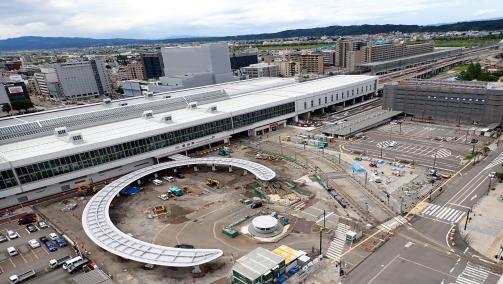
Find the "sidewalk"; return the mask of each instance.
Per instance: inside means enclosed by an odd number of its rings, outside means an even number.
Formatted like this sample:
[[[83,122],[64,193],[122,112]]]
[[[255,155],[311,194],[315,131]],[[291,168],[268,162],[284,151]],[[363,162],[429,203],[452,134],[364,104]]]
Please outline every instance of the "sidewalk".
[[[462,235],[473,249],[491,260],[495,260],[494,256],[501,252],[500,246],[503,245],[503,215],[500,213],[503,212],[503,183],[498,183],[496,186],[496,190],[490,192],[489,196],[485,196],[473,207],[473,211],[470,215],[471,219],[468,224],[466,232],[464,229],[464,217],[460,227],[460,231]]]

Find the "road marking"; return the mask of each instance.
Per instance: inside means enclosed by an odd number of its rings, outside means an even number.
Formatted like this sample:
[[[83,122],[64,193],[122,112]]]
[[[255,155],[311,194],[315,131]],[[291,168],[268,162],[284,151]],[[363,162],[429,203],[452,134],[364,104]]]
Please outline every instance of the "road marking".
[[[460,201],[457,203],[462,203],[472,194],[478,189],[481,184],[485,182],[485,176],[480,183],[479,183],[474,187],[472,191],[471,191]]]
[[[424,268],[426,268],[441,274],[445,275],[449,277],[456,278],[456,277],[448,273],[443,272],[439,270],[433,268],[422,264],[402,257],[398,257],[402,260],[415,264]]]
[[[469,200],[471,201],[475,199],[476,197],[477,199],[477,195],[475,195]]]
[[[487,268],[482,266],[472,264],[468,261],[464,269],[461,274],[459,274],[456,280],[456,283],[463,284],[475,284],[484,283],[488,276],[490,272],[491,271]]]
[[[329,212],[331,213],[326,214],[325,219],[332,215],[333,214],[335,213],[333,212]],[[324,218],[322,217],[317,221],[315,222],[318,223],[322,221],[323,221]]]
[[[466,253],[469,249],[469,247],[466,247],[466,248],[463,253],[466,254]]]
[[[400,255],[396,255],[393,259],[388,262],[385,266],[380,269],[378,273],[372,278],[370,280],[368,283],[369,284],[375,280],[387,267],[398,258],[400,257]]]
[[[451,231],[455,226],[456,225],[452,225],[448,231],[447,232],[445,238],[446,243],[450,250],[451,249],[452,249],[449,243],[449,242],[448,238]]]
[[[16,269],[16,266],[12,259],[9,257],[9,261],[10,261],[14,269],[15,267]]]
[[[34,257],[38,259],[39,259],[38,255],[35,253],[33,249],[31,249],[31,251]]]
[[[24,254],[19,253],[19,254],[25,263],[28,263],[26,259],[23,255]]]
[[[41,247],[46,254],[49,255],[49,252],[44,248],[46,247],[41,246]]]

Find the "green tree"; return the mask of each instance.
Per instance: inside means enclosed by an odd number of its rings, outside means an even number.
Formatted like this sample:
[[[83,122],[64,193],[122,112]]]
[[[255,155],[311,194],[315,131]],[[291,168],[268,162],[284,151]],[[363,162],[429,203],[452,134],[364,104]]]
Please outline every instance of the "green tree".
[[[2,111],[5,112],[10,113],[10,112],[12,109],[11,105],[7,103],[2,106]]]
[[[11,102],[12,108],[15,110],[25,110],[25,111],[34,106],[30,99],[25,99],[23,100],[19,100]]]

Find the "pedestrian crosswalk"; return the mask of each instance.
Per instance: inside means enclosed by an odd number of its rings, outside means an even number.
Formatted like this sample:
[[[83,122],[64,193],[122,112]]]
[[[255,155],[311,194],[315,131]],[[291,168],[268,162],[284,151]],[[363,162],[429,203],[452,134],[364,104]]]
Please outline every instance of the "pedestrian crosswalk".
[[[451,156],[452,152],[450,150],[443,148],[441,148],[437,150],[435,154],[434,152],[431,156],[432,157],[441,158],[445,158]]]
[[[456,223],[460,221],[463,216],[464,216],[465,212],[457,209],[451,208],[446,206],[442,206],[435,204],[430,204],[421,212],[423,215],[427,215],[430,216],[434,218],[441,219],[450,222]]]
[[[345,224],[341,223],[338,223],[334,238],[331,242],[327,251],[326,254],[325,254],[327,258],[335,260],[340,260],[341,255],[343,251],[345,244],[346,236],[348,229],[349,231],[349,226]]]
[[[391,232],[392,231],[396,228],[403,224],[407,223],[407,219],[402,216],[397,216],[393,218],[382,224],[377,227],[387,232]]]
[[[469,261],[462,273],[458,276],[455,283],[458,284],[480,284],[485,283],[486,280],[490,272],[488,268],[470,263]]]
[[[484,171],[493,167],[499,165],[503,163],[503,153],[502,153],[492,161],[489,165],[485,167],[483,171]]]

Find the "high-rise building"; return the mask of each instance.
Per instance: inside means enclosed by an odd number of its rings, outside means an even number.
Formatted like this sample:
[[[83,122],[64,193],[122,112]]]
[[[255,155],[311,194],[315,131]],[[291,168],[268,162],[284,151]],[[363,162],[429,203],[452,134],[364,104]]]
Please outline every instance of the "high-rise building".
[[[233,53],[230,58],[231,69],[234,70],[238,70],[244,67],[250,66],[250,65],[259,63],[258,62],[258,56],[257,52],[253,52],[249,53]]]
[[[162,56],[160,52],[156,52],[158,53],[144,53],[139,56],[141,56],[141,60],[143,64],[144,70],[144,75],[145,79],[153,79],[158,78],[164,76],[163,69],[163,63]]]
[[[289,61],[283,60],[285,61],[275,61],[272,63],[278,66],[278,68],[279,76],[284,77],[292,77],[299,73],[299,62],[293,61]]]
[[[274,65],[275,64],[261,63],[256,63],[258,64],[253,64],[249,66],[241,68],[242,74],[246,77],[252,79],[250,78],[271,77],[278,77],[278,66]]]
[[[60,99],[63,95],[63,94],[58,78],[55,68],[40,68],[40,72],[34,73],[34,77],[36,85],[36,89],[39,94],[47,98]]]
[[[411,45],[403,44],[388,44],[368,45],[363,49],[364,57],[364,63],[368,63],[380,61],[385,61],[405,57],[421,54],[432,52],[434,51],[434,47],[433,43],[429,42],[427,43],[415,44]]]
[[[336,51],[334,50],[323,50],[322,52],[324,59],[324,65],[327,66],[334,66],[335,64],[335,57]]]
[[[132,60],[125,66],[120,67],[118,72],[119,80],[143,80],[145,79],[145,75],[143,63],[140,61]]]
[[[313,54],[300,54],[298,58],[299,58],[299,65],[300,73],[310,73],[323,74],[324,70],[324,58],[323,54],[315,53],[311,53]]]
[[[101,58],[96,58],[88,61],[68,63],[55,64],[55,69],[62,88],[64,97],[69,98],[83,98],[107,95],[112,95],[112,84],[104,63]]]
[[[186,88],[233,81],[234,79],[230,64],[230,59],[227,43],[211,43],[198,46],[178,47],[168,47],[162,48],[162,55],[164,66],[164,72],[165,76],[159,79],[163,84],[177,88]]]

